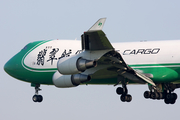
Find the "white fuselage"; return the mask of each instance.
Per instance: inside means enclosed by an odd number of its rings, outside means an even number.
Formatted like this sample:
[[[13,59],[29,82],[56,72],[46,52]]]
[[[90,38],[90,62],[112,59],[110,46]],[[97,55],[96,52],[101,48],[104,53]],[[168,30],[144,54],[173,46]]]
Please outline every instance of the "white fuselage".
[[[154,41],[138,42],[134,42],[118,43],[114,43],[113,45],[116,50],[120,50],[120,52],[126,63],[130,65],[135,64],[152,64],[175,63],[179,63],[180,61],[180,56],[178,53],[178,52],[180,49],[179,44],[180,46],[180,41],[178,40],[172,40],[170,41]]]
[[[178,40],[172,40],[170,41],[157,41],[137,42],[131,42],[113,43],[112,45],[115,49],[116,51],[120,52],[121,55],[128,65],[145,64],[154,64],[175,63],[179,63],[180,61],[179,49],[180,41]],[[28,52],[27,56],[25,55],[23,59],[24,59],[25,68],[29,69],[28,67],[37,69],[56,68],[58,59],[65,57],[66,57],[77,54],[82,51],[81,50],[81,41],[73,40],[54,40],[47,42]],[[39,63],[38,62],[38,55],[44,53],[45,53],[44,58],[43,64]]]

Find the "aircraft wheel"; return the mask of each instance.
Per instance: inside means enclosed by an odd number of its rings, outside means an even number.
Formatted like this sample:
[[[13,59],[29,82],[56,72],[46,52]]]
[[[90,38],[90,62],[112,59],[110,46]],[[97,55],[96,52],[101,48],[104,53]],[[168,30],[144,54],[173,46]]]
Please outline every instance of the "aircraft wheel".
[[[125,95],[121,95],[120,99],[121,99],[122,102],[125,102],[127,100],[127,96]]]
[[[121,99],[122,102],[131,102],[132,98],[132,96],[128,94],[129,95],[121,95],[120,99]]]
[[[177,98],[177,94],[176,93],[172,93],[172,96],[175,101]]]
[[[171,104],[175,104],[176,100],[174,99],[173,98],[170,102]]]
[[[43,98],[42,95],[38,95],[38,102],[42,102]]]
[[[150,95],[152,99],[157,99],[158,98],[158,94],[154,92],[152,92],[151,95]]]
[[[151,95],[149,91],[145,91],[144,94],[144,96],[146,99],[151,97],[149,96]]]
[[[156,95],[157,93],[157,100],[160,100],[162,96],[161,97],[161,93],[157,92]]]
[[[175,93],[167,93],[165,97],[164,102],[167,104],[174,104],[175,103],[177,98],[177,94]]]
[[[175,104],[176,100],[172,98],[173,99],[164,99],[164,102],[167,104]]]
[[[173,94],[170,93],[166,94],[166,95],[165,99],[170,100],[171,100],[172,96],[172,95]]]
[[[123,88],[122,87],[118,87],[116,90],[116,93],[119,95],[123,94]]]
[[[168,104],[171,102],[169,100],[165,98],[164,101],[167,105]]]
[[[159,97],[160,99],[164,99],[164,94],[161,92],[159,92]]]
[[[32,98],[33,101],[36,102],[42,102],[43,98],[41,95],[34,95]]]
[[[130,102],[131,102],[132,98],[132,96],[131,95],[127,95],[127,100],[125,101]]]
[[[32,98],[32,99],[34,102],[38,102],[38,95],[34,95]]]

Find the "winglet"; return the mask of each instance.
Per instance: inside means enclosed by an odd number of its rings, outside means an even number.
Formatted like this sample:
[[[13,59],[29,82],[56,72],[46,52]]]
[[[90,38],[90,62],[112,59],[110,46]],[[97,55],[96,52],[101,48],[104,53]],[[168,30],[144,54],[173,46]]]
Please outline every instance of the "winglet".
[[[87,31],[95,31],[102,30],[103,27],[105,22],[106,18],[101,18]]]

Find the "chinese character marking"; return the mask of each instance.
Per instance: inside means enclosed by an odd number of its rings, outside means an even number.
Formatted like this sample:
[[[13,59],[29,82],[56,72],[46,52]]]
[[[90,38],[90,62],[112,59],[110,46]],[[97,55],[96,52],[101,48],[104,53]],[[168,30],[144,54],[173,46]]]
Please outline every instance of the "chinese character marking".
[[[82,52],[82,50],[79,50],[74,54],[78,54]]]
[[[45,49],[43,50],[41,50],[38,55],[37,58],[37,65],[40,65],[40,63],[43,67],[44,63],[44,57],[46,54],[47,50]]]
[[[64,57],[69,57],[72,52],[71,53],[72,50],[70,48],[68,53],[66,53],[66,50],[62,53],[61,57],[58,58],[60,59]]]
[[[59,48],[52,48],[54,49],[50,52],[49,59],[50,60],[46,60],[48,61],[46,62],[51,61],[51,66],[53,64],[53,60],[57,60],[57,58],[55,58],[55,54],[59,51]]]

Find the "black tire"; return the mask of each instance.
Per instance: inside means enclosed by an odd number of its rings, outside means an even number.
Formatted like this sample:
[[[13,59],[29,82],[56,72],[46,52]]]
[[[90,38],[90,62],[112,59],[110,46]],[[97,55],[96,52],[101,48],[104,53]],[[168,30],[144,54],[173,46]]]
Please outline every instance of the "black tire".
[[[146,98],[146,99],[150,98],[150,92],[149,91],[145,91],[144,94],[144,98]]]
[[[174,99],[173,98],[170,102],[170,104],[175,104],[176,100]]]
[[[42,102],[43,98],[42,95],[38,95],[38,102]]]
[[[38,102],[38,95],[34,95],[32,98],[32,99],[34,102]]]
[[[157,100],[160,100],[161,99],[161,95],[158,91],[156,94],[157,94]]]
[[[122,102],[125,102],[127,98],[127,96],[125,95],[121,95],[120,99],[121,99]]]
[[[172,93],[172,96],[175,101],[177,98],[177,94],[176,93]]]
[[[123,94],[123,88],[122,87],[118,87],[116,90],[116,93],[119,95]]]
[[[170,93],[167,93],[165,97],[165,99],[169,100],[169,102],[172,98],[174,96]]]
[[[131,102],[132,98],[132,96],[131,95],[127,95],[127,100],[125,101],[130,102]]]
[[[161,92],[159,92],[159,97],[160,99],[164,99],[164,94]]]
[[[170,100],[166,99],[164,99],[164,101],[166,104],[170,104]]]
[[[151,95],[150,95],[153,100],[157,99],[157,95],[158,97],[157,93],[153,92],[151,92]]]

